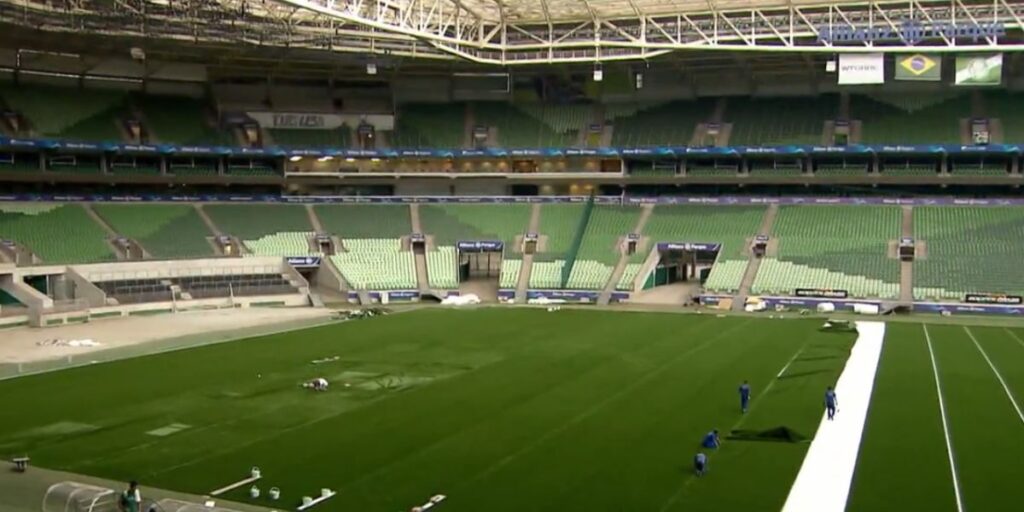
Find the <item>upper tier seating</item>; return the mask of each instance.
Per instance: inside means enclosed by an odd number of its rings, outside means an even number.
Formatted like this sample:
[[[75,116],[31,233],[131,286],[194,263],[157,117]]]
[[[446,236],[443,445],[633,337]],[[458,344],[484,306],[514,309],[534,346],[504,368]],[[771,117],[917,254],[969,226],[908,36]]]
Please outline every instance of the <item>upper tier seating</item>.
[[[525,233],[528,227],[532,206],[527,204],[486,205],[482,204],[443,204],[429,205],[425,204],[418,207],[422,228],[426,234],[433,235],[436,245],[453,245],[459,241],[486,240],[499,240],[505,243],[506,255],[510,253],[517,237]]]
[[[115,231],[136,241],[154,257],[167,259],[211,256],[215,252],[205,237],[212,236],[193,206],[189,205],[143,205],[97,204],[93,208]]]
[[[115,255],[105,241],[106,234],[102,228],[92,220],[82,206],[73,204],[65,205],[42,203],[0,203],[0,239],[12,240],[34,252],[45,263],[83,263],[107,261],[115,259]]]
[[[456,149],[465,147],[466,104],[462,103],[445,103],[443,104],[408,104],[400,106],[397,113],[395,128],[391,135],[391,146],[399,148],[447,148]]]
[[[286,147],[307,148],[351,148],[352,130],[347,126],[343,126],[337,129],[329,130],[285,129],[267,129],[275,145]]]
[[[500,102],[481,102],[473,105],[476,124],[481,126],[496,127],[498,131],[499,146],[510,148],[535,147],[566,147],[575,145],[576,141],[575,134],[570,132],[560,132],[543,122],[525,113],[514,105]]]
[[[880,101],[866,96],[852,95],[850,99],[850,114],[853,119],[859,119],[862,123],[862,144],[901,144],[960,143],[959,119],[970,115],[970,99],[968,95],[964,95],[941,100],[937,103],[921,104],[919,98],[925,95],[912,94],[908,95],[882,97],[887,101]]]
[[[116,120],[127,112],[125,93],[117,91],[69,88],[35,85],[21,87],[6,85],[0,87],[0,96],[12,108],[18,111],[32,123],[36,135],[74,139],[102,141],[121,141],[121,134]]]
[[[1001,91],[986,91],[984,98],[987,117],[998,118],[1002,125],[1003,141],[1007,143],[1017,143],[1024,140],[1024,95],[1017,92]]]
[[[1024,210],[1019,208],[1001,207],[914,207],[914,238],[926,244],[926,257],[914,261],[914,295],[916,300],[963,300],[966,293],[975,292],[1024,295],[1024,275],[1019,268],[1020,257],[1024,252]]]
[[[150,138],[154,141],[187,145],[234,145],[229,135],[211,126],[206,111],[206,105],[203,100],[176,96],[152,96],[144,95],[136,98],[135,103],[143,113],[146,127],[150,130]]]
[[[778,293],[791,294],[793,289],[806,287],[816,279],[827,279],[831,283],[841,283],[853,297],[871,297],[894,298],[898,296],[899,266],[897,261],[888,257],[888,242],[900,236],[900,209],[895,207],[842,206],[808,206],[781,206],[773,227],[773,236],[778,242],[778,255],[766,258],[752,286],[753,293]],[[766,265],[777,272],[766,271]]]
[[[733,124],[729,141],[729,145],[746,145],[821,144],[824,121],[836,118],[839,102],[838,95],[831,94],[818,97],[784,98],[729,98],[725,119]]]
[[[677,101],[659,105],[653,105],[649,108],[637,111],[634,115],[621,117],[614,120],[614,127],[612,145],[619,147],[633,147],[667,145],[685,145],[689,144],[697,124],[709,120],[714,107],[714,100],[699,100],[697,101]]]

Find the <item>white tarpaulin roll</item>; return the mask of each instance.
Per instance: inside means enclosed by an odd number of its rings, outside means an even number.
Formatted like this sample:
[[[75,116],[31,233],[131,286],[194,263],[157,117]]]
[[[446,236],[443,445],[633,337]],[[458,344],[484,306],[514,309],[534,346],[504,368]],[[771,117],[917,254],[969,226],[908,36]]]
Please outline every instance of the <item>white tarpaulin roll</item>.
[[[842,85],[855,84],[882,84],[885,80],[883,54],[877,53],[869,54],[839,54],[838,83]]]

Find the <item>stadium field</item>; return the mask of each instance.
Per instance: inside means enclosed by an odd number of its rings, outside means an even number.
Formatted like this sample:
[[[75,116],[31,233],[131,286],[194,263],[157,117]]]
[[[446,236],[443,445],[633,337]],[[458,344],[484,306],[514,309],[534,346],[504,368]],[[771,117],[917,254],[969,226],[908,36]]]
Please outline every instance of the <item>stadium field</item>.
[[[294,509],[302,497],[330,487],[340,494],[313,510],[404,511],[437,493],[448,495],[441,511],[501,510],[780,511],[822,417],[822,391],[839,378],[857,334],[820,331],[821,319],[779,319],[572,310],[496,309],[458,311],[430,309],[1,381],[0,456],[28,452],[39,466],[200,494],[245,477],[252,465],[262,468],[262,498],[249,500],[246,486],[225,497],[278,509]],[[1024,332],[999,328],[923,325],[890,323],[877,376],[848,510],[957,510],[954,473],[964,510],[1008,510],[1024,498],[1013,471],[1024,455],[1024,422],[1015,408],[1024,392]],[[714,427],[723,430],[723,448],[710,454],[710,473],[699,480],[691,476],[691,461],[702,435]],[[740,415],[736,387],[747,378],[755,389],[751,411]],[[730,431],[777,432],[782,426],[787,434],[766,440],[728,439]],[[325,394],[301,389],[299,383],[322,375],[332,383]],[[269,487],[281,488],[281,502],[264,498]]]

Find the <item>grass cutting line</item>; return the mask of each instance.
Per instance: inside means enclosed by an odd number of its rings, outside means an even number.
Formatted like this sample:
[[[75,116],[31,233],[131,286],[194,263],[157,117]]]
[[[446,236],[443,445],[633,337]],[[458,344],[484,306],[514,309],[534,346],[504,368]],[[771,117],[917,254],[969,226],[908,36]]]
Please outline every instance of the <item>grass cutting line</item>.
[[[1014,332],[1007,328],[1003,329],[1012,337],[1023,347],[1024,347],[1024,340],[1017,336]]]
[[[638,388],[658,376],[678,362],[699,351],[707,348],[727,334],[750,323],[750,320],[733,325],[694,347],[673,357],[657,368],[612,394],[592,407],[571,418],[561,425],[549,431],[531,443],[503,458],[475,476],[467,480],[466,483],[479,480],[492,474],[521,456],[537,448],[577,424],[596,414],[613,402]]]
[[[767,396],[773,386],[785,373],[791,365],[799,356],[810,343],[810,337],[797,350],[777,374],[775,379],[772,380],[758,396],[760,397]],[[665,512],[673,506],[684,493],[690,484],[696,480],[694,475],[690,474],[682,485],[666,502],[659,510],[659,512]],[[741,415],[741,416],[734,425],[730,427],[729,432],[734,431],[741,427],[745,420],[750,417],[754,409],[759,401],[752,401],[746,414]]]
[[[978,349],[998,379],[1022,423],[1024,423],[1024,414],[1000,372],[995,366],[988,355],[979,343],[974,335],[967,326],[964,326],[964,330],[972,340],[977,349]]]
[[[963,512],[963,503],[959,478],[956,466],[955,459],[948,426],[948,418],[946,410],[939,377],[938,370],[931,339],[926,324],[922,324],[926,340],[934,376],[939,404],[948,458],[950,464],[951,474],[954,486],[954,491],[958,512]]]

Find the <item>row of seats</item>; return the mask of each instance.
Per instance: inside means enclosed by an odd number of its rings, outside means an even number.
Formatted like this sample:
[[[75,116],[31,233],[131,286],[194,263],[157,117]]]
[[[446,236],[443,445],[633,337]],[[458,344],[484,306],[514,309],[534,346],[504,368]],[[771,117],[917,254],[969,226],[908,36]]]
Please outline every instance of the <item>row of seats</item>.
[[[552,261],[535,261],[532,266],[529,281],[529,287],[535,289],[556,289],[561,287],[562,277],[562,272],[566,262],[563,260],[556,260]]]
[[[1019,267],[1020,254],[1024,254],[1024,211],[1018,208],[980,207],[943,208],[939,207],[916,207],[914,211],[914,237],[926,244],[926,256],[914,262],[914,297],[919,300],[962,300],[965,294],[973,292],[993,293],[1024,294],[1024,276]]]
[[[522,259],[512,259],[505,257],[502,261],[502,265],[499,280],[499,287],[503,289],[513,289],[517,287],[522,265]]]
[[[748,261],[736,259],[715,262],[704,284],[705,289],[715,292],[726,293],[734,293],[738,291],[748,265]]]
[[[152,257],[169,259],[211,256],[215,251],[207,239],[212,235],[193,206],[189,205],[169,205],[165,204],[147,205],[97,204],[92,207],[118,234],[136,240]]]
[[[426,261],[428,273],[428,283],[431,288],[440,289],[453,289],[458,288],[459,283],[458,276],[458,260],[456,248],[451,246],[442,246],[435,250],[426,252]]]
[[[439,205],[419,205],[420,222],[422,229],[433,236],[436,245],[453,245],[459,241],[486,240],[499,240],[505,243],[505,254],[517,253],[519,248],[513,247],[517,237],[525,233],[528,227],[532,206],[527,204],[487,205],[437,204]]]
[[[308,232],[313,229],[305,207],[300,205],[266,205],[244,204],[209,204],[202,207],[213,222],[224,234],[235,236],[243,240],[254,240],[280,232]]]
[[[823,288],[845,290],[854,298],[872,298],[895,299],[899,297],[899,284],[861,276],[832,271],[828,269],[798,264],[769,257],[765,257],[761,264],[751,290],[754,294],[777,295],[792,295],[797,288]]]
[[[278,232],[255,239],[249,240],[243,240],[243,244],[248,248],[252,256],[276,256],[280,257],[299,256],[322,256],[322,254],[311,250],[310,240],[315,234],[311,232]]]
[[[356,239],[348,238],[343,241],[346,251],[331,256],[330,260],[341,272],[353,289],[360,290],[376,290],[417,289],[417,282],[414,256],[411,251],[401,251],[401,240],[396,238],[380,239]]]
[[[106,241],[106,233],[89,215],[83,206],[74,204],[32,203],[0,203],[0,239],[14,241],[30,250],[45,263],[86,263],[107,261],[115,259],[115,254]]]
[[[409,235],[412,231],[409,207],[404,205],[318,205],[313,208],[325,231],[337,235],[343,239],[358,238],[398,238]]]

